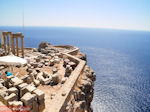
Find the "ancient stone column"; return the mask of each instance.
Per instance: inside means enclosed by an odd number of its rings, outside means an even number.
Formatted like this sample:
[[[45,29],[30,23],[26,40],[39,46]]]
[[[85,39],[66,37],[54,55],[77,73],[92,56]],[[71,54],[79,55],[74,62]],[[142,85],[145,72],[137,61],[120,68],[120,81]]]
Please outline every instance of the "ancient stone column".
[[[13,36],[11,32],[10,33],[11,45],[11,51],[13,54]]]
[[[5,52],[5,56],[7,54],[6,47],[6,42],[5,35],[3,35],[3,39],[4,43],[3,43]]]
[[[19,48],[18,39],[18,35],[16,38],[16,46],[17,56],[19,56]]]
[[[4,48],[3,44],[4,45],[3,35],[3,32],[1,32],[1,47]]]
[[[23,40],[24,36],[22,34],[21,39],[21,47],[22,55],[24,58],[24,45]]]
[[[15,48],[14,39],[15,37],[13,33],[12,40],[12,52],[15,56]]]
[[[10,53],[9,40],[9,33],[7,33],[7,41],[8,53]]]

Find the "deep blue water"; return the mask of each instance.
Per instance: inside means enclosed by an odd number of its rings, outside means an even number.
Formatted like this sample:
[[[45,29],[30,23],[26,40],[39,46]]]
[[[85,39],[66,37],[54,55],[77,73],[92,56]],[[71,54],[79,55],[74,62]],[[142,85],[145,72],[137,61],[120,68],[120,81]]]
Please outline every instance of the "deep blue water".
[[[94,98],[92,104],[95,112],[150,112],[150,32],[140,31],[115,30],[107,29],[101,29],[79,28],[75,28],[53,27],[25,27],[24,30],[20,27],[0,27],[0,30],[7,30],[15,32],[24,32],[25,37],[24,41],[26,47],[37,47],[41,41],[47,41],[53,45],[57,45],[62,44],[60,45],[69,44],[74,45],[80,48],[80,50],[87,54],[88,61],[88,65],[93,68],[97,76],[95,84],[95,93]]]

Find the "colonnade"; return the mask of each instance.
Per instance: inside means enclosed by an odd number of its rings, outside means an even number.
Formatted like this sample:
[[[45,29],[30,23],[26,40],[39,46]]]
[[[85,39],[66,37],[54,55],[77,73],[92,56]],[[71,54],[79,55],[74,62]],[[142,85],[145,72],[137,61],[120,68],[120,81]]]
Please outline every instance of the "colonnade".
[[[20,56],[19,55],[19,42],[18,40],[20,37],[21,41],[21,52],[23,57],[24,55],[24,44],[23,39],[24,37],[22,33],[13,33],[6,31],[5,32],[1,32],[1,46],[5,51],[5,55],[10,54],[11,51],[14,55]],[[6,41],[7,38],[7,43]]]

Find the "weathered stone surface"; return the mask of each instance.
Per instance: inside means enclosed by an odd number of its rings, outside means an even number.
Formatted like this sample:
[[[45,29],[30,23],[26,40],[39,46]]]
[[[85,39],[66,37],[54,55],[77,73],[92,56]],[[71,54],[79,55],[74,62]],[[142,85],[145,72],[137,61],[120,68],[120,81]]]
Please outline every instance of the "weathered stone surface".
[[[19,85],[19,84],[23,83],[23,80],[19,79],[18,77],[13,77],[15,78],[11,78],[10,82],[15,86]]]
[[[22,97],[27,91],[26,87],[24,87],[20,89],[20,97]]]
[[[8,104],[10,106],[18,107],[19,106],[23,106],[23,102],[19,101],[9,101]]]
[[[39,106],[37,102],[38,101],[33,101],[33,109],[32,107],[33,111],[34,112],[39,112]]]
[[[67,78],[63,77],[61,81],[61,84],[64,84],[66,82]]]
[[[34,62],[36,63],[33,63],[33,67],[36,68],[38,67],[38,63]]]
[[[0,90],[0,102],[1,100],[4,104],[5,103],[5,99],[4,99],[7,95],[8,97],[8,93],[5,91]]]
[[[34,79],[30,76],[28,77],[27,78],[27,84],[31,84],[33,80]]]
[[[76,65],[76,63],[72,62],[67,63],[74,69],[75,69]]]
[[[8,89],[8,94],[15,93],[17,96],[18,94],[18,89],[14,87]]]
[[[23,83],[19,85],[18,86],[19,91],[20,90],[28,85],[27,83]]]
[[[86,101],[78,101],[80,102],[76,102],[74,106],[74,112],[85,112],[85,110],[84,110],[86,105],[85,102]]]
[[[22,82],[27,82],[27,78],[30,76],[26,74],[27,75],[22,76],[20,79],[24,81]]]
[[[25,105],[26,106],[30,106],[28,105],[32,106],[34,100],[35,102],[37,99],[36,95],[32,94],[28,92],[22,96],[21,100]]]
[[[46,49],[45,48],[50,46],[50,44],[46,42],[41,42],[38,48],[38,52],[39,50],[41,52],[42,49]]]
[[[38,101],[43,100],[45,96],[44,92],[40,91],[42,90],[37,89],[32,92],[32,93],[36,94],[38,99]]]
[[[11,101],[15,101],[13,100],[17,101],[18,100],[18,96],[14,93],[9,94],[11,95],[5,97],[4,100],[5,100],[5,104],[8,105],[8,102]]]
[[[47,85],[50,83],[51,79],[52,78],[45,78],[42,82],[42,84]]]
[[[29,85],[27,85],[26,88],[27,91],[31,93],[32,92],[36,89],[36,87]]]
[[[77,56],[78,58],[86,61],[86,54],[79,52],[81,53]]]
[[[38,87],[40,85],[40,81],[38,80],[34,80],[33,82],[36,87]]]
[[[52,76],[52,80],[54,84],[58,84],[60,80],[59,78],[59,74],[53,74]]]
[[[54,75],[58,70],[57,68],[53,68],[52,72],[53,72]]]
[[[5,81],[2,79],[0,79],[0,84],[4,85]]]
[[[38,52],[38,49],[37,48],[33,48],[33,52]]]
[[[71,61],[68,59],[64,59],[64,67],[66,67],[66,65]]]
[[[45,104],[44,103],[40,105],[39,106],[39,111],[42,112],[43,112],[44,108],[45,108]]]
[[[69,77],[71,73],[73,70],[71,66],[69,65],[66,66],[65,76]]]
[[[39,63],[38,66],[40,68],[44,67],[43,66],[43,64]]]

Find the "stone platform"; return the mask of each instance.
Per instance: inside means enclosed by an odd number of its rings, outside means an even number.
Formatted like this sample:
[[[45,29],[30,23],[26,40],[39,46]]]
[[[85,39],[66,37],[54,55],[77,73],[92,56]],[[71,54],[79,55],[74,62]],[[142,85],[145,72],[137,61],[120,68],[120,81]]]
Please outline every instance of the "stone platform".
[[[53,46],[46,42],[42,42],[39,46],[39,48],[25,48],[24,53],[24,58],[28,60],[28,64],[23,66],[18,66],[14,67],[13,71],[10,71],[15,75],[7,77],[3,75],[0,81],[0,102],[11,109],[11,111],[15,112],[18,107],[20,112],[24,109],[28,109],[28,111],[35,112],[88,112],[92,112],[91,104],[90,104],[93,98],[94,89],[93,88],[94,84],[95,76],[94,72],[86,64],[86,55],[80,52],[78,48],[73,46]],[[7,66],[2,66],[1,74],[5,70]]]

